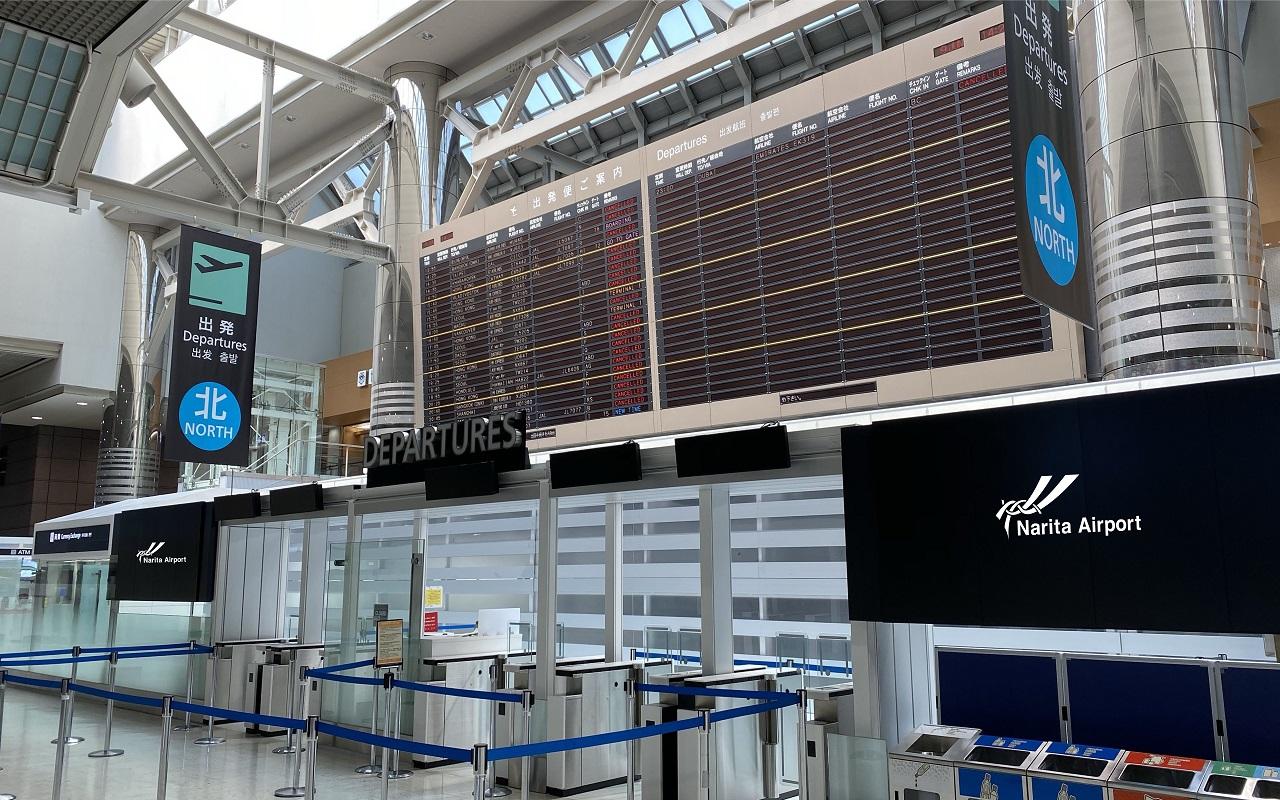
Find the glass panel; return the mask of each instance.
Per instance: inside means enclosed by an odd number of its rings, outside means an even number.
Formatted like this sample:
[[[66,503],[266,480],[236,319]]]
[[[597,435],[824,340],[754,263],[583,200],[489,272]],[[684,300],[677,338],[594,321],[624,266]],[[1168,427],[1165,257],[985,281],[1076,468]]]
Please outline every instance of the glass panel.
[[[207,642],[209,637],[211,604],[120,601],[116,625],[115,644],[120,646],[150,644],[175,644],[188,641]],[[127,659],[119,662],[117,677],[118,686],[127,689],[140,689],[183,697],[186,690],[187,656],[168,656],[142,659]],[[201,696],[205,656],[196,656],[196,668],[194,672],[196,696]]]
[[[109,644],[109,605],[107,597],[109,562],[69,562],[44,562],[39,568],[33,589],[34,610],[30,650],[62,649],[78,645],[82,647],[104,646]],[[83,665],[77,676],[82,679],[101,682],[105,672],[102,661]],[[57,677],[70,677],[70,664],[37,668],[40,673]]]
[[[33,610],[33,587],[37,571],[36,562],[30,559],[14,556],[0,557],[0,652],[19,652],[28,650],[32,634]]]
[[[826,737],[829,776],[828,789],[829,800],[889,800],[887,744],[884,740],[864,737],[830,734]]]

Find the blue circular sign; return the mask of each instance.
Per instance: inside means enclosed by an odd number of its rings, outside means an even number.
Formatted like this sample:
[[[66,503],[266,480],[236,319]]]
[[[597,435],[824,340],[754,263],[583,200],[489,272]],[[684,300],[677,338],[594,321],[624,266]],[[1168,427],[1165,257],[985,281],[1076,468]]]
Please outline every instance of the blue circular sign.
[[[220,383],[208,381],[193,385],[184,395],[179,406],[178,417],[183,436],[194,446],[204,451],[218,451],[230,445],[239,431],[242,422],[239,401],[232,392]]]
[[[1066,168],[1049,138],[1042,134],[1033,139],[1026,154],[1024,175],[1025,185],[1025,199],[1032,235],[1043,267],[1055,284],[1062,286],[1069,284],[1075,273],[1079,256],[1079,234],[1075,201]]]

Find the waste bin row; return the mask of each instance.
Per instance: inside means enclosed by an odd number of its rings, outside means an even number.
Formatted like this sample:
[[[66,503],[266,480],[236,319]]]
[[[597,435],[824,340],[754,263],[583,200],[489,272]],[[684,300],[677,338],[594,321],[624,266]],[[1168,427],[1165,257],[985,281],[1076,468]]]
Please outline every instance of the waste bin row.
[[[1280,768],[1241,764],[1070,743],[1031,740],[983,734],[978,729],[927,725],[916,728],[902,743],[890,749],[889,774],[893,800],[1172,800],[1238,798],[1280,798]]]

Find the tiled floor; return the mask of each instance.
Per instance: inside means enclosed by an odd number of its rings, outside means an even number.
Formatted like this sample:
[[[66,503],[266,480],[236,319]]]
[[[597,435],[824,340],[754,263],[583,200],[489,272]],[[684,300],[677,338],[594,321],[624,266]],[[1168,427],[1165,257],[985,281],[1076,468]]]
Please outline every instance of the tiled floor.
[[[101,747],[106,708],[100,703],[82,699],[76,706],[73,734],[86,737],[86,741],[67,748],[63,800],[149,800],[156,797],[160,718],[116,707],[112,746],[127,751],[120,757],[90,760],[86,754]],[[283,740],[246,736],[241,725],[217,726],[226,743],[209,749],[191,744],[204,730],[174,733],[171,743],[167,798],[171,800],[220,800],[224,798],[272,798],[274,790],[293,782],[285,776],[290,757],[269,752]],[[0,794],[12,793],[22,800],[51,798],[56,748],[50,741],[56,734],[59,701],[50,693],[11,688],[6,693],[0,754]],[[373,800],[382,796],[379,778],[356,775],[353,768],[367,761],[368,756],[322,745],[317,766],[317,795],[344,800]],[[417,772],[410,778],[391,783],[389,797],[421,800],[461,800],[472,797],[472,780],[468,766],[454,766]],[[618,800],[625,797],[625,786],[581,795],[584,800]]]

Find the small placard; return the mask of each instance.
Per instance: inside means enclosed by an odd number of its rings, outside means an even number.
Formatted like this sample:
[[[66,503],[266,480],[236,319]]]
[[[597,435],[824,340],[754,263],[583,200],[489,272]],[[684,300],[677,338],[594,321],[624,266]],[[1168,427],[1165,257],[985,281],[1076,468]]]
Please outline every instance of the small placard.
[[[438,633],[439,629],[439,614],[435,611],[423,611],[422,632],[424,634]]]
[[[443,586],[436,585],[434,586],[423,586],[423,602],[422,604],[424,609],[439,609],[444,607],[444,591]]]
[[[373,619],[376,621],[386,621],[389,617],[389,604],[374,604]]]
[[[379,669],[403,666],[403,640],[404,622],[400,619],[393,620],[379,620],[376,624],[376,642],[374,666]]]

